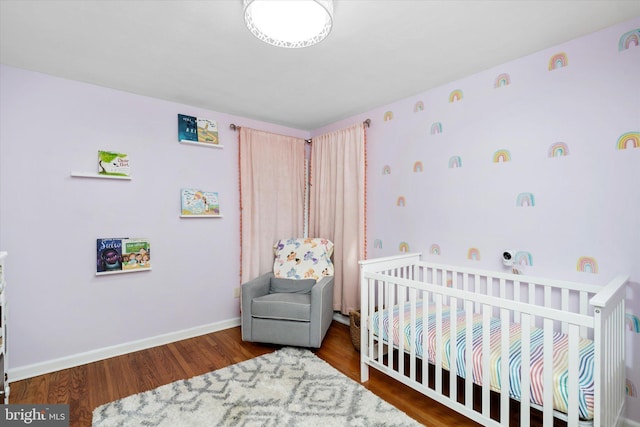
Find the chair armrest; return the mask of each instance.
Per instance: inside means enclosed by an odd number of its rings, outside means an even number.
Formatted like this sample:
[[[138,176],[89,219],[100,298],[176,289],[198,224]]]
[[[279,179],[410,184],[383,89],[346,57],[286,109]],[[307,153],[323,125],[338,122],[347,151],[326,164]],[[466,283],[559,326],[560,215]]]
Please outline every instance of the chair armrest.
[[[310,340],[311,346],[318,348],[319,347],[326,332],[330,325],[333,318],[333,303],[334,281],[334,276],[325,276],[313,286],[311,291],[310,336]]]
[[[275,276],[272,271],[261,275],[241,285],[241,307],[242,339],[246,341],[252,341],[251,334],[251,303],[254,298],[266,295],[269,293],[271,278]]]

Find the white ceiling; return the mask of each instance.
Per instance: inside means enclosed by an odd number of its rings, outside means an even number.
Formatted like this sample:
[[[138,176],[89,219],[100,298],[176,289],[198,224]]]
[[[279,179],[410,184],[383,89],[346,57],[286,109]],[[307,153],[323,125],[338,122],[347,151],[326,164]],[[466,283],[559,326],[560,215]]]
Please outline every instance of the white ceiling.
[[[0,0],[0,63],[148,96],[305,130],[311,130],[389,103],[630,19],[640,16],[640,0],[615,1],[577,0],[461,0],[334,0],[334,28],[328,38],[317,46],[301,49],[282,49],[265,44],[251,35],[244,25],[241,0]]]

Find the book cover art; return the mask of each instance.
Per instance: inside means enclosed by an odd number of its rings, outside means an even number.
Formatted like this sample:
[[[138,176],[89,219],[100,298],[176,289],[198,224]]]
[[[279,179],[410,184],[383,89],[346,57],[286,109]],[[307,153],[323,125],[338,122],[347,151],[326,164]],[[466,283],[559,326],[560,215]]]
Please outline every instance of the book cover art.
[[[131,270],[150,269],[151,267],[150,241],[146,239],[124,239],[122,242],[122,270]]]
[[[199,142],[210,144],[218,144],[218,129],[217,124],[215,121],[207,119],[197,118],[197,137]]]
[[[108,151],[98,151],[98,173],[102,175],[119,176],[129,176],[130,170],[129,160],[127,154]]]
[[[220,215],[220,208],[219,204],[218,193],[189,188],[181,189],[181,215],[186,216],[196,216],[200,215],[204,216],[209,215]]]
[[[178,114],[178,141],[197,142],[198,140],[198,120],[196,117]]]
[[[97,241],[97,263],[96,272],[113,272],[122,270],[122,239],[118,238],[117,239],[111,238],[107,239],[99,238]]]

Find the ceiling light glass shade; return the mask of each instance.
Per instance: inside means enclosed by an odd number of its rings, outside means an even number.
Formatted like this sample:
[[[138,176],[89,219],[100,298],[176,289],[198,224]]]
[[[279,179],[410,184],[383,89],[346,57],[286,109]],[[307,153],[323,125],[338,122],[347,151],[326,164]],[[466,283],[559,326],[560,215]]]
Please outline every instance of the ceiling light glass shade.
[[[244,20],[249,30],[259,39],[274,46],[289,48],[302,48],[316,44],[323,40],[331,31],[333,19],[333,0],[244,0]]]

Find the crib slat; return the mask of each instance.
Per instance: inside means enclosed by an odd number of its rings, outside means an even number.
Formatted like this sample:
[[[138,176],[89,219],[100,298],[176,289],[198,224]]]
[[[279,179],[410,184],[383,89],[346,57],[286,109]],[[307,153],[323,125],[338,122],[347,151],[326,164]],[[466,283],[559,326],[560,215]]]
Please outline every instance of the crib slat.
[[[520,291],[520,283],[519,281],[515,281],[513,282],[514,290],[514,297],[513,299],[518,302],[521,302]],[[520,312],[515,310],[514,311],[514,321],[515,323],[519,323],[521,322],[520,317]]]
[[[588,293],[584,291],[583,291],[579,293],[579,313],[585,315],[589,314],[588,313]],[[583,326],[581,327],[580,328],[580,336],[585,338],[589,338],[587,336],[587,328]]]
[[[528,303],[534,305],[536,305],[535,294],[535,284],[530,282],[528,284]],[[531,325],[535,327],[536,323],[535,316],[531,315]]]
[[[450,300],[450,311],[449,316],[450,320],[449,339],[450,353],[449,360],[449,366],[450,374],[449,395],[451,400],[457,401],[457,377],[458,373],[457,366],[457,360],[458,356],[457,349],[457,314],[456,310],[457,304],[457,298],[452,297]]]
[[[442,343],[442,294],[436,294],[435,302],[436,306],[435,326],[436,330],[435,367],[435,389],[438,394],[442,394]]]
[[[416,307],[417,302],[416,299],[416,288],[409,288],[410,308],[410,332],[409,336],[410,350],[410,377],[413,382],[416,378],[416,340],[417,336]]]
[[[565,288],[564,287],[561,291],[561,307],[562,311],[568,312],[569,310],[569,290]],[[562,332],[566,334],[568,326],[566,322],[562,322],[562,324],[561,328]]]
[[[428,366],[429,357],[428,344],[428,339],[426,338],[430,336],[429,311],[429,291],[423,291],[422,294],[423,307],[422,314],[423,334],[422,345],[422,384],[428,387],[430,378]]]
[[[490,333],[491,305],[483,305],[482,343],[482,414],[486,417],[490,417],[490,378],[491,374],[490,371]]]
[[[394,319],[393,312],[393,308],[395,304],[395,296],[394,287],[392,282],[387,282],[387,316],[388,322],[387,326],[388,328],[387,333],[389,345],[388,348],[389,356],[387,359],[387,366],[393,370],[393,344],[394,340],[393,319]],[[382,355],[379,355],[379,356],[382,361]]]
[[[530,427],[530,403],[531,399],[530,390],[530,334],[531,332],[530,317],[527,313],[522,313],[521,332],[521,357],[522,357],[520,378],[521,388],[521,394],[520,407],[521,419],[520,423],[521,427]]]
[[[510,406],[509,404],[510,396],[509,392],[510,388],[510,383],[509,378],[510,374],[509,370],[510,328],[510,314],[508,309],[501,309],[501,357],[500,376],[501,382],[500,386],[501,392],[501,413],[500,420],[503,425],[508,426],[509,424],[509,412]]]
[[[383,310],[388,307],[388,302],[386,299],[384,282],[378,281],[378,299],[380,315],[378,317],[378,323],[379,339],[377,344],[378,350],[377,356],[378,362],[382,363],[383,359],[382,356],[384,353],[384,340],[382,339],[383,333]],[[370,339],[373,339],[372,335]]]
[[[393,304],[398,306],[398,355],[399,353],[398,362],[398,371],[404,375],[404,364],[405,360],[404,356],[405,348],[405,318],[404,314],[406,297],[405,293],[407,289],[401,285],[396,285],[397,293],[397,301]]]
[[[578,399],[579,385],[579,339],[579,327],[575,325],[569,325],[568,336],[568,352],[569,350],[568,362],[568,426],[578,425],[579,415]]]
[[[545,317],[543,330],[544,334],[544,354],[543,358],[544,362],[543,369],[543,424],[546,425],[551,426],[553,422],[553,369],[553,320]]]
[[[465,406],[470,409],[473,409],[473,383],[474,385],[473,376],[473,309],[474,303],[470,300],[465,300],[465,319],[466,321],[465,334]]]

